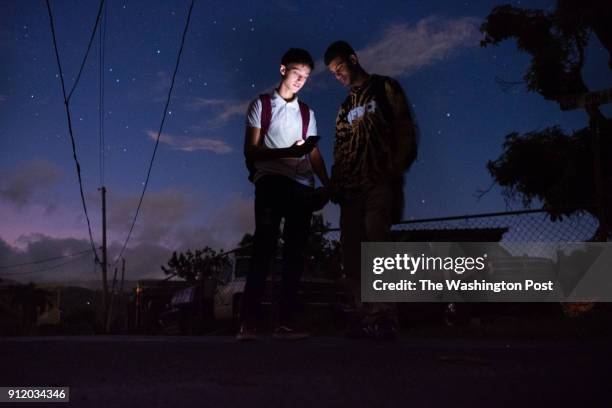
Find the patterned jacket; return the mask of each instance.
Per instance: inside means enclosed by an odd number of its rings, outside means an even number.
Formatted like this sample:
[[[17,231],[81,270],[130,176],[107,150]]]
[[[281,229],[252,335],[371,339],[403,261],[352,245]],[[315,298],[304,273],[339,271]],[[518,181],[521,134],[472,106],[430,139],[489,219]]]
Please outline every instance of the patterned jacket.
[[[332,180],[338,191],[340,200],[354,197],[370,186],[387,181],[400,186],[399,191],[403,192],[403,175],[415,159],[417,152],[417,129],[412,113],[402,89],[398,82],[391,78],[372,74],[360,88],[351,90],[339,110],[336,121],[336,134],[334,150],[334,163],[332,169]],[[403,194],[397,199],[403,202]]]

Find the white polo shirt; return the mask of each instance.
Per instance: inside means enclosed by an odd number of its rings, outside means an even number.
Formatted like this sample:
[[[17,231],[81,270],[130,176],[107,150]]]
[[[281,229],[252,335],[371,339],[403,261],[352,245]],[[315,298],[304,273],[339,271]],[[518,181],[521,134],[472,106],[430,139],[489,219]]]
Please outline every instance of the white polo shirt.
[[[271,94],[271,119],[269,128],[263,139],[264,146],[273,149],[290,147],[297,141],[302,140],[302,119],[297,96],[289,102],[285,101],[275,89]],[[302,184],[309,186],[314,186],[314,176],[308,154],[298,158],[284,158],[272,160],[255,162],[256,173],[254,179],[256,181],[265,175],[281,175],[286,176]],[[262,105],[259,97],[250,103],[247,113],[246,126],[261,129],[261,119]],[[316,121],[314,113],[311,109],[308,129],[306,135],[310,136],[317,135]]]

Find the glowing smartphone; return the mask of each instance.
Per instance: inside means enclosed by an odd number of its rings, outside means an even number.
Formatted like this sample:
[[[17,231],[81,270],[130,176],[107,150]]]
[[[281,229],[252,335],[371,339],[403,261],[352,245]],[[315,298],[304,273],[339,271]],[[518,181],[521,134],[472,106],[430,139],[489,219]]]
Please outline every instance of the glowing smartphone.
[[[305,142],[308,143],[313,144],[317,144],[318,142],[321,138],[321,136],[309,136],[306,140]]]

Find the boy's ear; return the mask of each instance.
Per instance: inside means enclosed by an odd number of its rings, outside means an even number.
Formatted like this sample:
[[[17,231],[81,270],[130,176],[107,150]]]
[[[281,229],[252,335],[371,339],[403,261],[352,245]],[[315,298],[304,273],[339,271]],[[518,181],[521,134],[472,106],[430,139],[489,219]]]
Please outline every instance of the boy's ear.
[[[356,55],[355,54],[351,54],[349,57],[349,61],[350,61],[352,65],[357,65],[358,63],[358,59]]]
[[[283,76],[284,77],[286,73],[286,66],[281,64],[280,67],[279,71],[280,71],[281,76]]]

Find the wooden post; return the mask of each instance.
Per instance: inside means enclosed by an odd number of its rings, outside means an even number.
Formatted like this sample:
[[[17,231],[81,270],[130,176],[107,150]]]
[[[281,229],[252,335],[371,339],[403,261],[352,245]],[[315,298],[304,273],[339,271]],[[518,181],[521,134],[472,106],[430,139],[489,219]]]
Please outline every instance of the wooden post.
[[[112,282],[110,298],[108,316],[106,322],[106,332],[109,333],[112,320],[113,310],[113,306],[115,295],[115,290],[117,278],[117,268],[115,268],[114,271],[113,281]]]
[[[108,293],[107,270],[108,263],[107,262],[107,247],[106,224],[106,189],[103,185],[100,189],[102,196],[102,286],[103,320],[102,320],[104,329],[106,332],[106,324],[108,317]]]
[[[125,274],[125,258],[122,258],[122,268],[120,285],[119,290],[120,299],[122,299],[123,293],[124,282]],[[128,306],[129,302],[128,300],[125,305],[124,309],[125,316],[123,329],[127,332],[128,326],[128,319],[129,309]],[[128,310],[125,310],[126,307]]]

